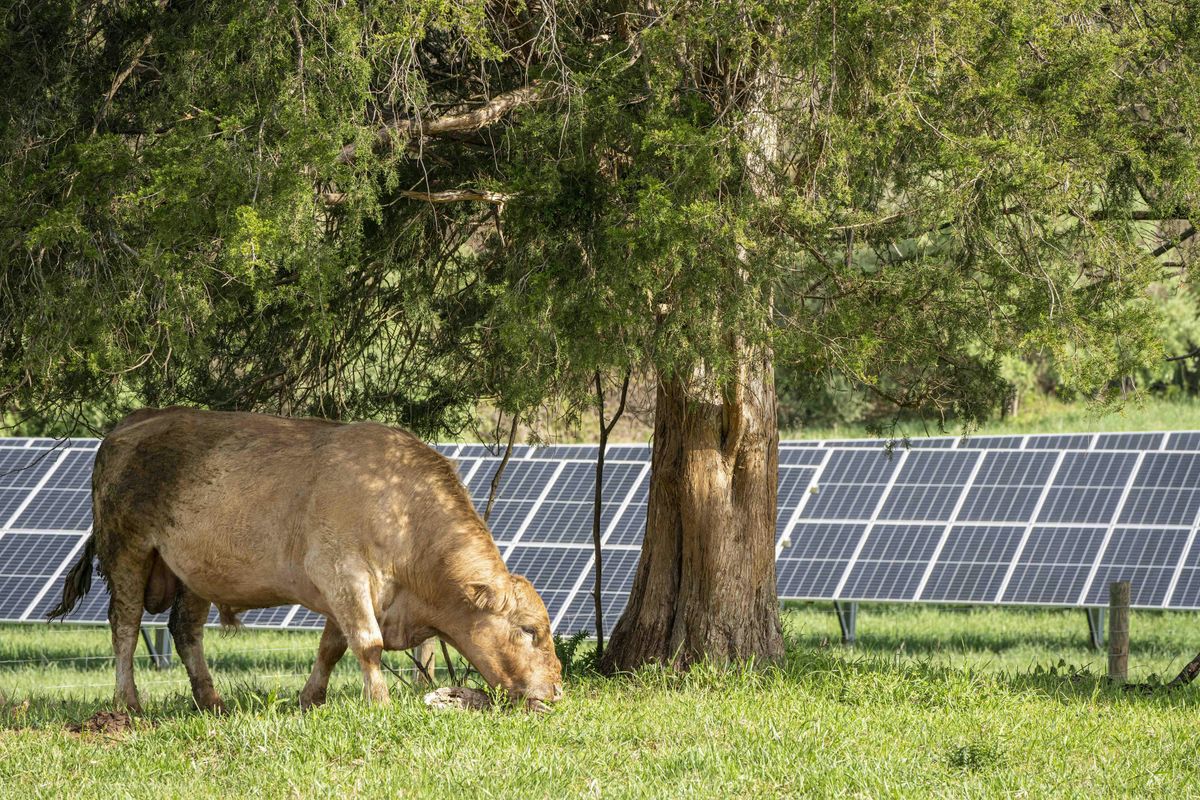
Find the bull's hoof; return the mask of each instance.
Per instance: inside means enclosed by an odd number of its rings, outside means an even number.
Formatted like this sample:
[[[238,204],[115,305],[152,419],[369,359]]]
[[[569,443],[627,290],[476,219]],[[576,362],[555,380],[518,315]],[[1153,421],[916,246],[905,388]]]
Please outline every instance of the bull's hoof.
[[[218,696],[214,696],[208,698],[197,700],[196,703],[200,711],[212,713],[218,715],[223,715],[227,713],[227,709],[222,699]]]
[[[304,691],[300,694],[299,703],[301,710],[306,711],[324,704],[326,701],[326,690],[318,691]]]

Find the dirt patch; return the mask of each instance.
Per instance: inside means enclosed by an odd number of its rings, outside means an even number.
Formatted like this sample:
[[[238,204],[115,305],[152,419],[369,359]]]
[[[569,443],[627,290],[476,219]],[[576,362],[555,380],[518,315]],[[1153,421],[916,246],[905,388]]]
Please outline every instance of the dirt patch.
[[[81,723],[70,723],[65,728],[70,732],[80,734],[120,735],[131,731],[134,726],[132,718],[126,713],[118,711],[102,711],[96,712],[93,716]]]

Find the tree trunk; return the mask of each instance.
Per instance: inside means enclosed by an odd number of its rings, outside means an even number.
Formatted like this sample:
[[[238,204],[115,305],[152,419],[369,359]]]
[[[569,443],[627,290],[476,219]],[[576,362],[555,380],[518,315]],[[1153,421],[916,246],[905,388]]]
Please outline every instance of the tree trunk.
[[[769,350],[742,348],[744,358],[735,382],[721,390],[706,375],[659,377],[646,534],[631,596],[602,660],[602,668],[610,672],[656,663],[685,668],[705,657],[719,663],[744,660],[775,661],[783,654],[775,569],[775,533],[778,437],[772,360]]]

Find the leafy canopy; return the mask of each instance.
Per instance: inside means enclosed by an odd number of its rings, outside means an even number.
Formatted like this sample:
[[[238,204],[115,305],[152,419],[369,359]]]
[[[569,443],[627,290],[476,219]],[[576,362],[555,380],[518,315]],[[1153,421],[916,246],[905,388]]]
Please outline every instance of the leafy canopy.
[[[480,397],[517,412],[554,398],[584,404],[594,371],[687,370],[701,362],[724,375],[758,341],[800,371],[870,387],[897,404],[978,419],[1002,399],[1004,358],[1033,351],[1054,355],[1064,383],[1092,392],[1160,357],[1148,284],[1163,277],[1163,257],[1189,230],[1197,209],[1197,10],[1164,0],[1107,6],[1057,0],[926,3],[866,0],[844,4],[686,0],[669,4],[474,2],[132,2],[102,5],[51,1],[7,4],[0,48],[0,259],[0,411],[74,411],[95,403],[110,417],[129,404],[174,402],[401,421],[429,434],[462,427]]]

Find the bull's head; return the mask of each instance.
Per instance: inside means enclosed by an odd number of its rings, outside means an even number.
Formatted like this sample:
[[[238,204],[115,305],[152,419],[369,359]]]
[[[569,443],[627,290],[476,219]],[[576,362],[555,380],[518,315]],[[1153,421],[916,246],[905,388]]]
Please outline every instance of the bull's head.
[[[529,581],[521,576],[501,574],[493,582],[469,584],[466,588],[466,600],[471,609],[465,630],[454,631],[450,638],[455,647],[467,657],[490,685],[503,687],[514,701],[522,702],[534,710],[546,710],[546,704],[560,699],[563,693],[561,665],[556,655],[547,611],[543,602]]]

